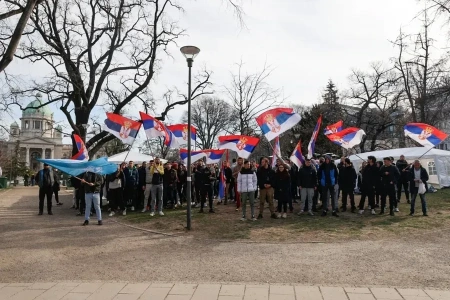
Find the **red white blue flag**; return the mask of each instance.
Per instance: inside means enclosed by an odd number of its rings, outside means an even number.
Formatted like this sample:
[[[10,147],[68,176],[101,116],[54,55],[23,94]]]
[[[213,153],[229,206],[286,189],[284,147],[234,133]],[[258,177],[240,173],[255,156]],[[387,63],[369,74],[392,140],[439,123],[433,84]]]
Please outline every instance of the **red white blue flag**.
[[[304,163],[304,158],[302,154],[301,145],[301,141],[299,141],[290,158],[290,162],[291,160],[299,169]]]
[[[82,139],[79,135],[75,134],[73,135],[74,137],[75,143],[77,147],[78,152],[71,158],[74,160],[78,160],[85,161],[89,160],[89,157],[88,152]]]
[[[174,134],[174,137],[179,145],[182,146],[187,145],[188,141],[188,125],[186,124],[178,124],[174,125],[170,125],[166,127]],[[191,142],[194,146],[195,145],[197,132],[195,127],[191,125]]]
[[[333,134],[338,132],[342,131],[343,127],[343,121],[341,120],[337,122],[337,123],[326,126],[324,132],[325,135]]]
[[[199,160],[206,156],[206,154],[204,151],[200,150],[196,151],[191,151],[191,161],[194,162]],[[186,149],[180,149],[180,158],[183,160],[184,164],[187,164],[188,152],[188,150]]]
[[[259,142],[259,138],[241,135],[232,135],[228,136],[219,136],[219,149],[227,149],[235,151],[239,157],[245,158],[244,159],[248,158],[256,147]]]
[[[354,127],[350,127],[350,128],[343,129],[343,130],[337,133],[328,135],[327,136],[332,142],[346,149],[350,149],[354,147],[355,146],[360,144],[365,133],[362,129]]]
[[[279,137],[276,137],[275,142],[275,144],[273,150],[271,166],[273,169],[276,165],[276,163],[277,157],[281,157],[281,150],[280,146]]]
[[[224,175],[225,161],[221,169],[219,176],[219,199],[221,200],[225,198],[225,194],[226,184]]]
[[[104,130],[114,135],[124,143],[132,145],[137,135],[141,125],[141,123],[137,121],[132,120],[117,114],[111,113],[106,113],[107,117],[105,120],[105,125]]]
[[[320,115],[314,130],[310,141],[308,147],[308,151],[307,156],[308,158],[312,158],[314,154],[315,148],[315,143],[317,139],[322,121],[322,115]]]
[[[439,144],[443,141],[447,139],[448,135],[444,132],[443,132],[436,128],[430,125],[422,123],[409,123],[404,127],[404,131],[405,135],[409,137],[423,146],[428,147],[433,147]]]
[[[164,138],[164,144],[171,148],[178,148],[179,146],[174,134],[160,121],[153,117],[142,112],[140,112],[140,115],[142,122],[146,135],[149,139],[153,138],[162,137]]]
[[[218,164],[222,158],[222,157],[226,150],[217,150],[209,149],[207,150],[203,150],[203,151],[206,155],[206,163],[209,164]]]
[[[276,108],[267,111],[258,116],[256,120],[267,140],[270,141],[286,131],[290,129],[294,126],[301,120],[301,116],[294,112],[292,108]]]

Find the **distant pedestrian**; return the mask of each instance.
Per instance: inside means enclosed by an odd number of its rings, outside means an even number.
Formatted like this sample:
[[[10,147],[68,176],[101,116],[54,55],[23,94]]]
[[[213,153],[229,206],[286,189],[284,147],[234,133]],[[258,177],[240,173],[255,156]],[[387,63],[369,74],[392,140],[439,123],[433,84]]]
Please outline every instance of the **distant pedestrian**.
[[[39,215],[43,214],[44,202],[45,196],[47,199],[47,210],[49,215],[53,215],[52,210],[52,203],[53,187],[55,180],[54,174],[49,165],[44,163],[44,168],[37,173],[36,178],[37,182],[39,186]]]

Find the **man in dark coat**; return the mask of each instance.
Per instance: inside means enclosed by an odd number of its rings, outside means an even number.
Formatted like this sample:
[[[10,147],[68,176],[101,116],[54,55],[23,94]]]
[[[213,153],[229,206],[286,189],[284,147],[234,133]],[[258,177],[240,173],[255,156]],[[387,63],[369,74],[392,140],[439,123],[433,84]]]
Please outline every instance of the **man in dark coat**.
[[[412,168],[407,172],[408,174],[410,188],[411,196],[411,203],[410,216],[414,216],[415,210],[415,201],[418,194],[420,196],[423,216],[428,216],[427,211],[427,205],[425,195],[425,193],[419,194],[419,188],[420,184],[424,184],[425,192],[428,191],[428,187],[427,182],[429,178],[428,174],[425,168],[422,167],[419,160],[416,160]]]
[[[400,179],[397,183],[397,203],[400,203],[402,188],[402,186],[407,200],[407,203],[410,203],[409,190],[408,184],[409,182],[409,176],[408,172],[410,167],[408,163],[405,159],[404,155],[401,155],[399,160],[397,160],[396,165],[400,173]]]
[[[380,181],[379,170],[376,164],[376,158],[373,156],[368,156],[368,163],[361,172],[362,174],[361,187],[361,199],[359,205],[359,213],[364,214],[365,198],[368,197],[368,201],[370,206],[372,215],[376,214],[375,213],[375,191],[379,181]]]
[[[397,166],[393,165],[390,157],[384,157],[384,165],[380,169],[379,173],[381,177],[382,183],[381,206],[380,214],[384,214],[386,203],[387,196],[389,196],[390,214],[391,216],[395,216],[394,211],[397,205],[395,192],[395,188],[397,183],[400,179],[400,175]]]
[[[36,180],[39,186],[39,215],[43,215],[44,202],[45,196],[47,199],[47,210],[49,215],[53,215],[52,210],[52,202],[53,188],[55,180],[55,177],[53,172],[48,164],[44,164],[44,168],[38,172],[36,176]]]
[[[349,158],[345,158],[344,167],[340,171],[339,175],[340,183],[339,187],[342,192],[342,203],[343,211],[345,212],[347,208],[347,198],[350,197],[351,209],[352,213],[356,212],[356,207],[354,197],[354,190],[356,185],[357,175],[356,171],[353,166]]]

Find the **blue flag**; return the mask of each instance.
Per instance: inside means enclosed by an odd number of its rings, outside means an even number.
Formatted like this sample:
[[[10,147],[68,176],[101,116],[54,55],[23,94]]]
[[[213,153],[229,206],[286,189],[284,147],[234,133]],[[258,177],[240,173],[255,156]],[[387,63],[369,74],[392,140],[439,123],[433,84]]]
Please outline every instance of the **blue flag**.
[[[77,176],[80,174],[87,172],[92,172],[101,175],[105,175],[113,173],[117,170],[117,165],[113,163],[108,162],[106,157],[91,161],[83,161],[67,159],[37,159],[40,161],[47,164],[56,169],[73,176]]]

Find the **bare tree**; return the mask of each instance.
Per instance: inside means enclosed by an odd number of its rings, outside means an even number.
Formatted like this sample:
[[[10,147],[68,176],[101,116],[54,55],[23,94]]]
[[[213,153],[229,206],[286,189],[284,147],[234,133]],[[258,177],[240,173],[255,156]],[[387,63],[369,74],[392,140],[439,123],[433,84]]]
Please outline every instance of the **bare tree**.
[[[192,120],[192,125],[197,128],[197,146],[201,149],[211,149],[215,146],[218,136],[223,133],[227,133],[231,131],[237,121],[237,117],[234,113],[233,108],[228,103],[221,99],[209,97],[203,97],[192,105],[192,112],[191,116]],[[187,122],[187,111],[183,118],[183,122]]]
[[[273,71],[266,63],[260,72],[246,74],[243,69],[245,63],[241,62],[236,64],[237,68],[237,73],[232,73],[232,79],[230,85],[225,87],[226,94],[238,116],[238,122],[235,131],[241,134],[248,134],[254,131],[257,126],[256,125],[255,119],[260,113],[269,108],[277,105],[281,103],[281,89],[274,89],[269,85],[268,80]]]
[[[403,92],[402,88],[399,86],[400,78],[394,69],[384,67],[382,63],[375,63],[371,65],[371,71],[368,73],[356,70],[353,70],[351,76],[349,77],[350,87],[344,100],[351,104],[347,106],[342,105],[347,117],[345,121],[348,126],[354,126],[362,129],[367,133],[360,145],[361,152],[365,152],[366,142],[370,142],[370,151],[376,150],[377,146],[377,142],[382,135],[389,127],[394,125],[392,114],[401,108],[401,103]]]

